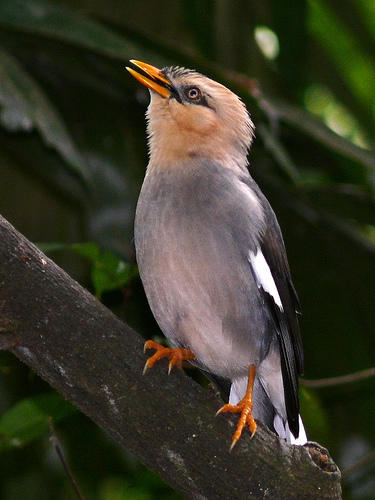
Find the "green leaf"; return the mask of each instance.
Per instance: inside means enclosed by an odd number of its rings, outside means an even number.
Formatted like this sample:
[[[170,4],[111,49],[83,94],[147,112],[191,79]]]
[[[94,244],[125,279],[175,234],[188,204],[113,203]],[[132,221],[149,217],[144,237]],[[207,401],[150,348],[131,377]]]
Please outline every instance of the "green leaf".
[[[0,120],[3,126],[10,132],[31,132],[35,127],[42,137],[46,145],[56,149],[68,164],[84,179],[87,175],[86,167],[58,111],[35,80],[31,76],[13,56],[0,47]]]
[[[92,281],[96,292],[96,296],[100,297],[103,292],[114,290],[127,284],[131,279],[137,275],[137,271],[136,266],[127,263],[122,260],[110,252],[105,252],[100,255],[94,263],[94,266],[92,270]]]
[[[49,418],[52,418],[54,422],[58,422],[77,411],[76,407],[64,399],[62,395],[54,391],[45,394],[41,394],[25,399],[16,404],[4,414],[0,419],[0,452],[6,449],[22,447],[45,434],[49,428]]]
[[[64,40],[116,59],[127,60],[131,58],[142,58],[145,54],[144,50],[140,51],[139,46],[89,18],[61,5],[55,5],[43,0],[35,0],[31,2],[27,0],[16,0],[0,2],[0,24],[36,34],[43,34],[58,40]]]
[[[39,249],[41,251],[46,254],[71,249],[72,245],[70,244],[62,243],[58,242],[54,242],[48,243],[50,242],[46,243],[37,243],[36,245]]]
[[[100,500],[122,500],[126,498],[128,500],[152,500],[152,496],[142,484],[138,486],[132,486],[125,478],[117,476],[110,476],[105,479],[100,486],[99,495]]]
[[[370,55],[361,48],[355,36],[348,27],[343,24],[341,16],[339,12],[335,14],[331,9],[330,3],[316,0],[310,3],[310,29],[312,34],[324,48],[344,80],[352,90],[355,95],[360,99],[365,107],[373,108],[374,104],[375,69],[375,65]]]
[[[305,387],[300,387],[300,397],[301,415],[307,430],[308,436],[313,436],[313,439],[323,443],[328,441],[330,433],[328,418],[321,401],[316,391],[309,390]]]
[[[124,261],[114,254],[110,252],[101,252],[99,247],[95,243],[89,242],[87,243],[70,245],[71,250],[87,258],[94,264],[91,273],[91,277],[95,292],[96,297],[100,298],[103,292],[115,290],[124,286],[133,278],[138,274],[137,267]]]
[[[280,120],[292,126],[336,153],[355,161],[366,169],[369,184],[374,190],[375,182],[375,155],[374,150],[366,150],[354,144],[349,140],[340,136],[328,128],[325,124],[309,113],[281,99],[268,98],[259,103],[267,113],[267,109],[272,109],[274,114]],[[291,167],[287,168],[291,173]]]
[[[102,252],[97,244],[90,242],[76,244],[46,243],[38,244],[38,247],[45,252],[49,252],[65,250],[70,250],[90,260],[93,265],[91,272],[91,277],[95,292],[96,297],[100,299],[103,292],[115,290],[128,284],[130,280],[138,275],[138,270],[136,265],[128,263],[124,261],[114,254],[110,252]]]
[[[86,242],[84,243],[75,244],[69,245],[65,245],[65,249],[69,249],[82,256],[87,258],[94,263],[95,263],[100,256],[101,251],[99,247],[96,243],[92,242]]]

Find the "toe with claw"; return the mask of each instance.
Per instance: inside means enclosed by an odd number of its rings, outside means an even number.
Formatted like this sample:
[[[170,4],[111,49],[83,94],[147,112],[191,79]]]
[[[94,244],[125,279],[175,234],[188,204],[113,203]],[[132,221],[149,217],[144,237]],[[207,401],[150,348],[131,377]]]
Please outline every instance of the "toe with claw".
[[[247,390],[243,399],[236,405],[226,404],[220,408],[216,414],[229,412],[232,413],[240,413],[240,417],[238,422],[237,427],[232,439],[232,443],[229,450],[231,451],[239,439],[246,424],[248,425],[252,438],[255,433],[257,425],[252,415],[252,409],[253,405],[252,400],[252,393],[255,375],[255,366],[250,364],[249,371],[249,376]]]
[[[144,375],[147,370],[153,367],[156,362],[160,359],[165,358],[169,358],[169,363],[168,372],[169,374],[175,365],[182,370],[182,364],[184,360],[190,360],[195,359],[194,355],[189,349],[179,348],[172,348],[166,347],[158,343],[148,339],[144,346],[144,352],[149,349],[155,349],[156,353],[149,358],[146,363],[143,372]]]

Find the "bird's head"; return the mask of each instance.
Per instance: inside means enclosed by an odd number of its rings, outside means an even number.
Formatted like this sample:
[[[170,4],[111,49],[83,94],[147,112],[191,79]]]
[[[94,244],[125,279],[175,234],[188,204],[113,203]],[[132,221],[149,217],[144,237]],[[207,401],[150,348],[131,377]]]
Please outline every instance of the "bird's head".
[[[222,85],[193,70],[177,67],[166,67],[161,70],[143,62],[131,60],[136,69],[127,68],[130,73],[144,85],[150,89],[151,101],[147,112],[150,156],[149,168],[172,168],[182,162],[188,162],[193,158],[208,158],[230,168],[245,168],[247,164],[247,152],[252,142],[254,127],[244,104],[239,97]]]

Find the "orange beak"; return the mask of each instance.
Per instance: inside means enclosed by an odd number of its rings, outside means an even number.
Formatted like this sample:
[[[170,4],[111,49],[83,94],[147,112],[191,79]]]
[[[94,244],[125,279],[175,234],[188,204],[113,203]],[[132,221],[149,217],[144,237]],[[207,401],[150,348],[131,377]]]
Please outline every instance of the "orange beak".
[[[130,60],[130,63],[137,67],[137,70],[127,67],[126,68],[131,74],[135,78],[141,83],[148,88],[158,93],[161,97],[168,98],[172,94],[173,88],[171,82],[166,78],[161,70],[153,66],[143,62],[136,60]],[[142,73],[138,71],[139,68],[142,72]]]

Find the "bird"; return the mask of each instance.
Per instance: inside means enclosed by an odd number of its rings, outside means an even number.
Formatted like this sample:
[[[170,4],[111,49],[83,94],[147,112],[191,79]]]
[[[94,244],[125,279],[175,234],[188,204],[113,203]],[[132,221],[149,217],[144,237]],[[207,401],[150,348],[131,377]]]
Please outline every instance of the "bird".
[[[283,238],[276,216],[268,201],[250,174],[247,155],[254,137],[254,125],[243,101],[225,86],[193,70],[177,66],[159,68],[137,60],[131,60],[127,71],[150,91],[150,103],[146,111],[149,160],[136,208],[134,227],[135,252],[141,280],[153,315],[172,347],[166,347],[151,340],[146,342],[145,348],[157,351],[146,361],[145,371],[162,358],[169,358],[169,372],[175,366],[182,368],[182,361],[188,360],[199,368],[220,389],[227,401],[216,414],[231,412],[240,414],[230,449],[234,447],[247,426],[253,437],[259,421],[289,443],[301,445],[308,441],[299,411],[298,378],[303,372],[304,359],[299,324],[300,304],[292,281]]]

